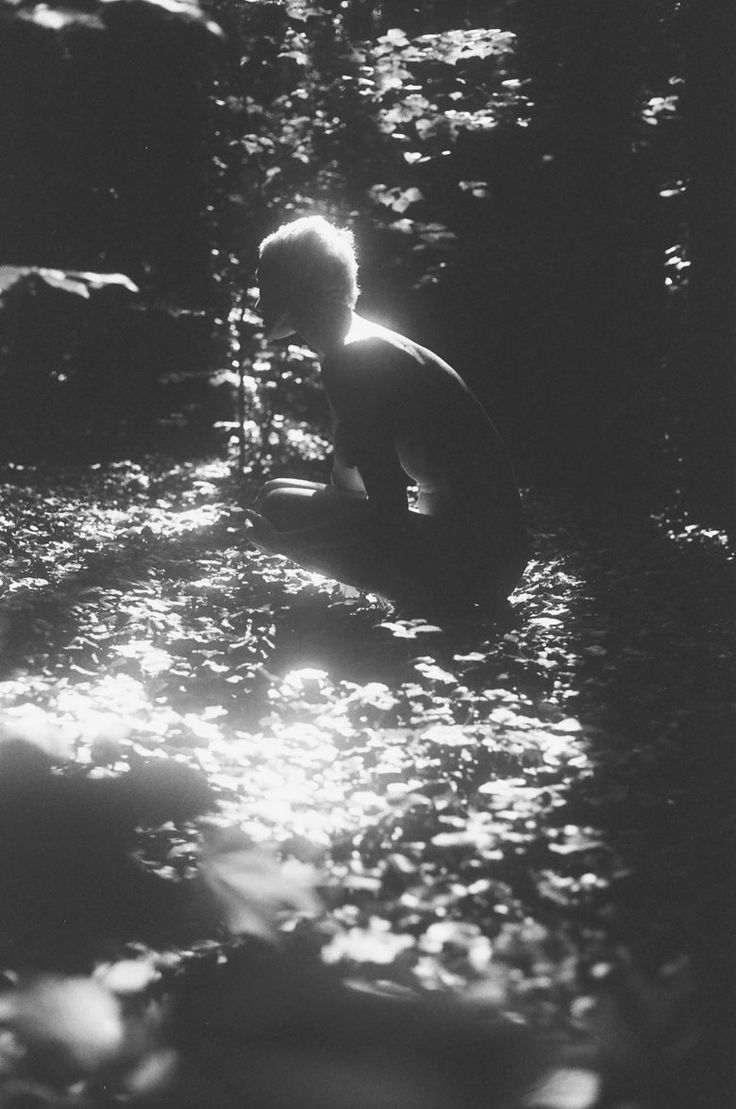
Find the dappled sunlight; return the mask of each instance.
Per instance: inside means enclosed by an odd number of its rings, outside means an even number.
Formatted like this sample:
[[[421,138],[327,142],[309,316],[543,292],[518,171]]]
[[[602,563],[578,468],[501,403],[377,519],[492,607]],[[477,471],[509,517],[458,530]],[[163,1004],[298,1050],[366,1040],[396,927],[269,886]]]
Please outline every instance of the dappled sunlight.
[[[0,216],[7,256],[30,264],[0,266],[0,1106],[3,1109],[726,1109],[732,1078],[733,661],[732,326],[726,228],[731,76],[726,17],[701,18],[696,0],[652,4],[317,0],[151,0],[135,3],[0,0],[6,116],[1,132]],[[387,590],[369,594],[298,566],[300,559]],[[307,493],[326,481],[343,493],[368,489],[368,505]],[[501,594],[528,546],[532,557],[510,598]],[[410,527],[401,506],[437,514]]]
[[[222,507],[214,505],[201,505],[195,508],[185,509],[177,511],[170,511],[158,509],[152,509],[148,518],[147,523],[154,535],[175,535],[209,527],[218,522],[222,515]]]
[[[113,472],[133,494],[126,511],[105,502],[105,490],[116,496],[111,474],[92,469],[98,493],[75,522],[82,544],[94,544],[86,563],[111,542],[120,553],[105,564],[105,577],[88,597],[86,584],[73,605],[76,629],[37,684],[48,718],[76,741],[78,755],[105,749],[119,756],[154,743],[205,768],[222,790],[223,804],[256,839],[282,839],[293,833],[324,841],[371,827],[392,827],[398,843],[404,818],[414,805],[424,806],[434,822],[431,841],[437,849],[481,844],[492,859],[498,837],[513,828],[520,844],[536,836],[535,801],[550,796],[574,775],[589,771],[582,728],[567,710],[577,646],[563,633],[583,584],[560,559],[531,563],[524,584],[512,598],[512,624],[508,628],[447,626],[368,607],[318,574],[293,569],[281,559],[239,550],[243,533],[230,524],[230,545],[215,551],[196,538],[226,515],[221,489],[230,472],[220,460],[180,469],[167,483],[134,467]],[[315,663],[321,652],[320,622],[331,612],[362,619],[354,645],[356,673],[368,656],[396,658],[404,677],[398,684],[350,679],[351,654],[345,652],[336,673],[330,665],[301,665],[272,674],[269,659],[282,638],[273,620],[280,594],[307,620],[299,637],[307,664],[312,637]],[[248,560],[250,575],[270,590],[270,609],[250,616],[239,601],[240,573]],[[424,789],[439,777],[448,756],[455,764],[454,804],[439,806]],[[29,694],[26,677],[4,682],[4,698],[21,706]],[[183,536],[191,544],[181,560],[164,558],[157,546]],[[44,503],[51,520],[70,502],[48,497]],[[77,551],[70,539],[68,556],[78,572]],[[493,786],[502,766],[504,789]],[[138,540],[127,553],[124,541]]]
[[[298,934],[308,921],[326,963],[348,978],[389,994],[457,993],[573,1039],[581,1035],[599,983],[618,958],[607,915],[631,873],[631,846],[606,819],[607,805],[628,804],[631,778],[643,770],[626,762],[628,747],[601,746],[619,674],[649,658],[626,624],[641,603],[619,572],[620,551],[603,536],[596,581],[593,558],[550,510],[528,498],[539,548],[502,618],[427,619],[401,612],[250,547],[239,508],[243,490],[219,461],[144,473],[135,466],[88,472],[62,494],[36,495],[32,483],[6,496],[5,514],[33,520],[34,535],[60,542],[42,588],[6,590],[0,615],[5,667],[0,685],[0,729],[4,736],[28,739],[94,782],[125,780],[137,769],[173,766],[205,777],[218,805],[201,825],[142,831],[137,857],[169,884],[199,869],[222,903],[226,919],[237,934]],[[34,566],[30,550],[4,569],[20,581]],[[667,725],[656,729],[656,740],[637,742],[654,765]],[[130,509],[118,508],[121,486],[129,489]],[[657,785],[650,783],[647,804],[657,806]]]
[[[697,545],[707,549],[720,550],[733,559],[733,553],[726,533],[715,528],[709,528],[686,520],[670,518],[666,515],[657,515],[652,518],[671,542],[681,545]]]

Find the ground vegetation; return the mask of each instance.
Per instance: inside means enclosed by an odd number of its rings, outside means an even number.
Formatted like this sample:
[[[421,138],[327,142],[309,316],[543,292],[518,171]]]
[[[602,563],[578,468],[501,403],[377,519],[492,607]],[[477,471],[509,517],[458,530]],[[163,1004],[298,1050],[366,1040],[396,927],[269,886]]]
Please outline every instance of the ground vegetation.
[[[0,1095],[9,1107],[199,1106],[298,1109],[524,1105],[529,1109],[726,1109],[732,1096],[733,642],[730,446],[733,250],[725,211],[733,174],[733,103],[725,55],[730,18],[691,3],[457,2],[248,1],[116,0],[73,8],[27,2],[0,7],[3,96],[0,218],[7,233],[0,275],[0,957]],[[316,209],[354,228],[361,248],[363,308],[446,354],[480,394],[513,450],[534,547],[526,578],[498,618],[457,617],[438,606],[410,615],[258,552],[248,543],[244,512],[266,476],[325,477],[328,422],[312,352],[263,342],[255,309],[256,244],[283,219]]]

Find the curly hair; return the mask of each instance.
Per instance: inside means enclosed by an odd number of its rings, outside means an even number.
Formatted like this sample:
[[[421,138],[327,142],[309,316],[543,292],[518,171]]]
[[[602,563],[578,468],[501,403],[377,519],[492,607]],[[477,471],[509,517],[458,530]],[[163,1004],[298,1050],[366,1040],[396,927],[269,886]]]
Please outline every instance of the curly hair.
[[[359,293],[357,278],[358,268],[353,235],[350,230],[336,227],[320,215],[301,217],[282,225],[260,243],[259,252],[261,271],[265,268],[277,280],[286,297],[295,297],[301,303],[318,298],[336,299],[354,309]]]

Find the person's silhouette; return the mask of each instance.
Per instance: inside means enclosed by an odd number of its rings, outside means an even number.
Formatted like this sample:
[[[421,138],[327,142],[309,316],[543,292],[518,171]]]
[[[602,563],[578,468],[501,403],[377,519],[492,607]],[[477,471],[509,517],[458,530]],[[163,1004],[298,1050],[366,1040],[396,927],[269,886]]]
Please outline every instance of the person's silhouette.
[[[394,601],[423,605],[493,604],[505,599],[519,581],[527,561],[527,543],[518,488],[503,443],[477,398],[448,364],[424,347],[357,314],[357,266],[351,232],[336,228],[318,215],[285,224],[261,243],[259,269],[260,305],[267,337],[277,339],[296,333],[319,354],[324,384],[333,419],[334,458],[330,485],[285,478],[266,483],[249,514],[252,540],[263,549],[282,554],[306,568]],[[410,508],[406,486],[415,485],[419,493]]]

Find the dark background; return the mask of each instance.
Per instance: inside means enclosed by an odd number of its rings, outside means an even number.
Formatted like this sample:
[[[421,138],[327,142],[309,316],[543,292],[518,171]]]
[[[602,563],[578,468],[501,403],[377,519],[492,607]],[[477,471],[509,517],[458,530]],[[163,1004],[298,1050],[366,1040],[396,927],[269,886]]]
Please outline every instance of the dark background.
[[[32,274],[6,286],[1,303],[0,391],[3,453],[7,458],[127,456],[162,444],[187,452],[220,443],[212,424],[234,419],[236,385],[221,372],[242,365],[258,350],[255,326],[241,328],[235,350],[233,318],[250,305],[257,241],[281,219],[317,209],[356,228],[362,261],[363,306],[447,356],[479,393],[510,445],[523,484],[569,489],[590,510],[678,511],[709,527],[733,527],[734,113],[731,13],[690,2],[511,0],[501,3],[229,3],[171,11],[146,0],[117,0],[42,16],[28,3],[1,8],[0,222],[5,265],[127,275],[140,293],[109,286],[80,295]],[[490,24],[516,35],[512,48],[449,59],[440,37],[420,60],[408,60],[403,43],[408,39]],[[448,109],[466,112],[464,122],[449,123]],[[285,407],[302,403],[286,389]],[[412,95],[427,105],[412,112]]]

